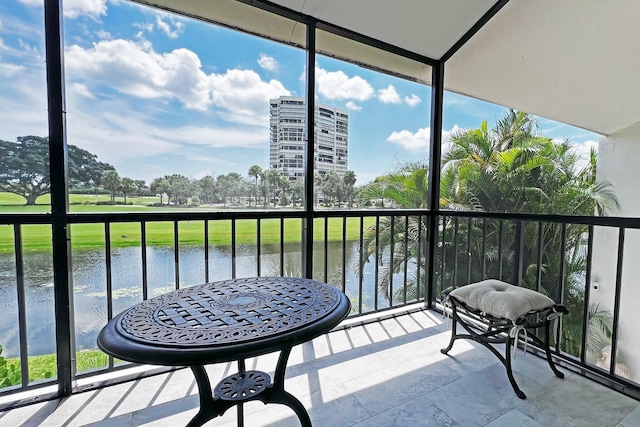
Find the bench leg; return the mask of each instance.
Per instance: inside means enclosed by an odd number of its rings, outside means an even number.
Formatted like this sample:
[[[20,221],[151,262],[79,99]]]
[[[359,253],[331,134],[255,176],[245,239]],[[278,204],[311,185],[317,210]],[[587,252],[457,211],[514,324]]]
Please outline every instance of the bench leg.
[[[556,367],[553,361],[551,356],[550,345],[550,325],[551,321],[546,319],[545,324],[545,342],[544,344],[547,362],[556,376],[557,377],[563,379],[564,377],[564,373],[560,372]]]
[[[518,398],[522,399],[526,399],[526,394],[520,390],[513,375],[512,368],[512,362],[511,353],[512,341],[511,337],[507,333],[506,340],[505,359],[499,358],[505,367],[507,372],[508,379],[514,391]],[[513,342],[515,347],[514,351],[517,351],[517,339]]]
[[[457,321],[456,316],[452,315],[452,332],[450,341],[447,347],[442,349],[441,348],[441,353],[446,355],[452,348],[453,345],[457,337],[456,331],[457,327]]]

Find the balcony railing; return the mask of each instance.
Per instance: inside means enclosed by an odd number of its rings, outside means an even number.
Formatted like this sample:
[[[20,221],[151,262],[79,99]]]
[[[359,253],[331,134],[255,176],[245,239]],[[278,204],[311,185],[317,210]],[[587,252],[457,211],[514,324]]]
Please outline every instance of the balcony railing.
[[[71,232],[70,276],[72,285],[73,341],[77,352],[68,359],[78,361],[94,358],[89,364],[74,366],[75,378],[87,377],[125,365],[96,350],[95,339],[100,328],[112,317],[133,304],[166,291],[205,282],[248,276],[305,276],[307,251],[311,251],[313,278],[329,283],[344,291],[352,302],[352,318],[418,303],[436,305],[443,290],[487,278],[497,278],[541,291],[569,307],[571,314],[556,326],[555,354],[564,361],[624,387],[631,394],[638,390],[633,368],[640,360],[619,344],[619,331],[635,327],[621,310],[625,230],[640,227],[636,220],[605,218],[581,218],[448,212],[437,216],[427,211],[319,211],[313,213],[314,242],[305,245],[305,213],[296,211],[140,214],[71,214],[69,224]],[[2,255],[2,306],[4,355],[14,367],[0,392],[4,397],[58,382],[55,371],[43,372],[39,365],[56,358],[52,247],[32,249],[34,237],[51,228],[50,215],[3,216],[2,223],[12,231],[12,250]],[[615,291],[609,301],[593,294],[594,240],[601,233],[600,243],[613,230],[617,240],[609,245],[616,248]],[[436,223],[434,242],[430,242],[430,224]],[[88,248],[83,241],[100,242]]]

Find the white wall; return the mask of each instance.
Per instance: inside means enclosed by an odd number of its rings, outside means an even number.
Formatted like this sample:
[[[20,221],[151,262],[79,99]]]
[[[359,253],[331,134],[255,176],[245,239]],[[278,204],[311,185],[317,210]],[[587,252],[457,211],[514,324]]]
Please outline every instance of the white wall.
[[[615,216],[640,217],[640,122],[613,134],[599,138],[597,179],[608,181],[612,184],[621,208]],[[629,378],[640,383],[640,334],[637,330],[640,326],[640,255],[640,231],[626,229],[622,275],[622,284],[619,337],[618,346],[618,361],[626,364],[629,371]],[[618,230],[613,228],[597,227],[594,234],[594,245],[592,271],[591,303],[599,304],[601,308],[613,312],[616,274],[618,238]]]

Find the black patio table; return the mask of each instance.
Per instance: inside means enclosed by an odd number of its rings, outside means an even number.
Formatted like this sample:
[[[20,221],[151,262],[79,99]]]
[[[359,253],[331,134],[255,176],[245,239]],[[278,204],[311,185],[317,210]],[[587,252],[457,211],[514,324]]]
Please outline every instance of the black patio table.
[[[187,425],[199,426],[237,405],[239,426],[244,426],[242,403],[253,400],[287,405],[296,413],[303,427],[311,426],[309,415],[300,401],[284,389],[285,370],[292,347],[312,339],[327,332],[340,323],[350,312],[350,303],[344,293],[330,285],[308,279],[281,277],[256,277],[229,280],[188,287],[149,299],[126,310],[115,317],[102,329],[97,339],[98,347],[115,358],[138,363],[173,366],[189,366],[193,372],[199,389],[200,410]],[[280,350],[273,380],[266,372],[245,369],[245,359]],[[239,372],[223,379],[212,389],[204,365],[238,360]]]

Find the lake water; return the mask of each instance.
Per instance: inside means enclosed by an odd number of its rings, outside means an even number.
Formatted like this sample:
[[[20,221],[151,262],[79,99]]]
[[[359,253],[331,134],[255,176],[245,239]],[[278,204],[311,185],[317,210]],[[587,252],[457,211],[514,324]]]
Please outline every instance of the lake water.
[[[104,250],[75,251],[72,258],[72,272],[74,295],[74,312],[77,349],[96,349],[96,336],[107,321],[107,305],[106,292],[107,274]],[[24,255],[28,355],[55,353],[55,333],[52,264],[51,255],[46,253],[34,253]],[[111,265],[113,304],[114,315],[136,303],[142,301],[142,264],[140,247],[112,249]],[[19,335],[15,264],[15,258],[11,255],[0,255],[0,343],[3,347],[2,356],[7,357],[19,356]],[[151,297],[175,289],[175,267],[173,247],[147,247],[148,296]],[[284,273],[280,272],[279,245],[261,245],[260,276],[281,275],[300,276],[302,271],[300,244],[293,244],[285,246],[284,261]],[[179,250],[180,288],[205,282],[204,251],[203,247],[184,247]],[[209,281],[224,280],[232,277],[232,260],[230,247],[209,247]],[[356,243],[348,243],[346,254],[346,292],[354,305],[358,305],[358,247]],[[255,245],[236,245],[236,277],[258,276]],[[328,245],[328,273],[327,282],[342,287],[342,243],[335,242]],[[372,307],[375,293],[374,278],[374,266],[371,261],[364,267],[363,307]],[[314,252],[314,278],[324,281],[324,255],[322,246],[318,246]],[[379,296],[379,307],[384,307],[388,302]],[[395,282],[399,283],[403,280],[400,274]]]

